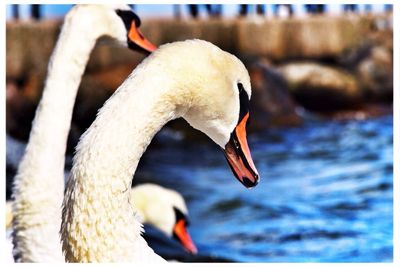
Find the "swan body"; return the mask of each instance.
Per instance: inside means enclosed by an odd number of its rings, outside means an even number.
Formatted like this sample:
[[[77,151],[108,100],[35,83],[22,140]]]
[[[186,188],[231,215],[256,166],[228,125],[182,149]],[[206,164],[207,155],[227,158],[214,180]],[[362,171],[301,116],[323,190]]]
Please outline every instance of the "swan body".
[[[248,104],[251,89],[249,75],[242,62],[234,56],[205,41],[197,40],[188,40],[164,45],[154,52],[139,65],[103,106],[94,122],[82,136],[77,146],[70,177],[64,197],[61,232],[64,252],[68,262],[121,262],[156,263],[164,261],[147,244],[141,235],[142,227],[140,223],[134,216],[134,210],[129,203],[132,198],[128,190],[131,186],[132,178],[141,157],[154,136],[168,121],[182,116],[190,125],[206,134],[225,151],[229,163],[237,178],[247,186],[254,186],[258,181],[258,174],[250,157],[244,130],[248,116],[248,112],[242,117],[242,102]],[[237,140],[235,148],[229,145],[233,139]],[[247,172],[252,172],[247,176],[241,176]]]
[[[126,16],[127,12],[131,12],[127,5],[116,5],[112,6],[98,5],[77,5],[67,14],[60,34],[49,63],[47,76],[43,93],[34,118],[28,144],[14,180],[13,192],[14,200],[14,252],[22,262],[64,262],[64,257],[62,253],[59,233],[61,222],[61,208],[64,190],[64,179],[63,172],[64,168],[66,144],[77,90],[91,51],[100,36],[107,35],[112,37],[125,44],[129,43],[127,30],[129,20]],[[131,28],[135,28],[132,20]]]

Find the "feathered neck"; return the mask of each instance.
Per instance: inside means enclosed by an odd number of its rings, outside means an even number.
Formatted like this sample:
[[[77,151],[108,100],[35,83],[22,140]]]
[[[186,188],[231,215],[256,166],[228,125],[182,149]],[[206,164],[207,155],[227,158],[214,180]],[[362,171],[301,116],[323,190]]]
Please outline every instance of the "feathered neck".
[[[170,88],[168,81],[159,76],[155,77],[154,70],[147,69],[146,59],[132,74],[106,103],[100,111],[95,121],[85,133],[78,144],[70,179],[67,185],[63,206],[62,234],[63,246],[67,261],[74,262],[144,262],[161,261],[160,257],[154,253],[141,236],[141,225],[135,218],[133,209],[129,202],[131,184],[133,175],[140,159],[153,137],[165,123],[179,115],[174,101],[171,100],[168,93]]]
[[[77,90],[91,51],[95,44],[98,34],[90,29],[92,27],[82,27],[78,22],[82,20],[78,14],[70,15],[66,18],[49,64],[47,77],[41,99],[36,112],[27,146],[14,181],[14,234],[15,252],[22,262],[41,262],[64,261],[62,253],[59,232],[61,221],[61,207],[64,189],[64,168],[66,144]]]

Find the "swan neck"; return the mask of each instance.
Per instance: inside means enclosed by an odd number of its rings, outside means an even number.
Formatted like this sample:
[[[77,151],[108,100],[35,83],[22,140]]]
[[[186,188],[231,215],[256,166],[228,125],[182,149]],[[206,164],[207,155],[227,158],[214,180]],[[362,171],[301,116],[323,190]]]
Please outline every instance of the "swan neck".
[[[62,230],[63,248],[65,252],[67,261],[89,262],[152,261],[160,261],[160,257],[154,253],[141,236],[142,226],[135,216],[135,212],[130,202],[130,192],[133,176],[136,170],[139,160],[154,136],[164,124],[175,117],[175,105],[164,97],[165,90],[159,89],[161,83],[155,78],[147,78],[140,69],[135,71],[106,103],[99,112],[98,116],[90,128],[86,131],[77,147],[71,179],[68,183],[65,197]],[[111,246],[104,245],[105,240]]]
[[[61,221],[61,210],[64,188],[64,171],[66,144],[70,126],[74,103],[79,84],[91,51],[95,44],[97,37],[86,32],[76,22],[80,19],[72,16],[63,26],[49,63],[47,76],[41,99],[37,108],[28,143],[23,157],[20,163],[14,182],[13,194],[15,199],[14,208],[15,253],[20,256],[22,262],[64,262],[64,257],[62,253],[59,232]]]
[[[25,167],[23,163],[26,161],[35,161],[36,168],[46,168],[39,174],[44,175],[49,172],[51,179],[54,180],[54,171],[49,171],[49,168],[56,170],[59,178],[64,179],[63,173],[64,167],[66,144],[70,126],[77,91],[91,51],[95,44],[97,37],[86,33],[77,23],[78,18],[74,18],[65,22],[63,26],[49,63],[47,75],[41,99],[38,105],[32,125],[31,132],[21,168]],[[44,183],[42,176],[41,183]],[[64,183],[61,183],[63,189]]]
[[[79,85],[90,55],[99,36],[92,34],[88,34],[84,27],[77,25],[78,18],[74,18],[65,22],[49,63],[47,77],[41,99],[36,114],[34,123],[33,134],[36,135],[36,129],[40,128],[42,135],[48,134],[39,138],[43,139],[46,138],[47,147],[51,149],[54,156],[54,147],[52,147],[52,142],[61,148],[62,159],[64,156],[66,143],[71,121],[73,109]],[[43,132],[44,128],[49,128],[48,131]]]

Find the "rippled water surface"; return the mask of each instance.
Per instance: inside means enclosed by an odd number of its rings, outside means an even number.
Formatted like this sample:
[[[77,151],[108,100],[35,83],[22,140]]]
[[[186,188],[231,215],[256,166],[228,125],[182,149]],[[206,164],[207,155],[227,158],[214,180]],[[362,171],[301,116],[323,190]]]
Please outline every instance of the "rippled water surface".
[[[146,153],[136,176],[135,182],[156,182],[175,189],[182,193],[188,203],[191,219],[190,232],[202,254],[217,256],[237,261],[262,262],[349,262],[392,261],[392,182],[393,176],[392,115],[365,121],[332,122],[320,121],[307,122],[300,128],[278,129],[251,135],[249,140],[254,160],[262,179],[256,188],[249,190],[243,187],[233,176],[220,149],[210,142],[198,144],[183,144],[167,137],[159,137],[163,143],[162,147],[152,149],[152,153]]]

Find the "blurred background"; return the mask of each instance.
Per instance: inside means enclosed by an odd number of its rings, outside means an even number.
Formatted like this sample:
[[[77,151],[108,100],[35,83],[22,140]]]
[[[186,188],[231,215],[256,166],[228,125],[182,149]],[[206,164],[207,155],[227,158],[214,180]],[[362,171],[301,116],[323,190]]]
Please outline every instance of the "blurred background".
[[[253,89],[250,128],[248,135],[249,143],[261,180],[256,189],[248,190],[236,181],[218,148],[203,135],[195,131],[182,120],[169,123],[155,138],[142,159],[135,175],[134,183],[153,182],[179,191],[187,201],[191,219],[190,232],[199,250],[198,257],[191,257],[154,229],[146,227],[150,244],[165,257],[189,261],[290,262],[371,262],[392,261],[393,208],[392,204],[393,168],[393,33],[391,5],[263,5],[130,5],[142,19],[141,31],[149,40],[158,45],[169,42],[195,38],[207,40],[239,57],[249,70]],[[40,99],[48,61],[57,38],[63,17],[73,5],[8,5],[6,28],[6,181],[7,199],[11,199],[11,184],[29,136],[31,124],[37,104]],[[101,38],[92,53],[78,93],[67,149],[66,176],[71,166],[72,153],[79,137],[92,122],[98,109],[144,57],[118,45],[108,38]]]

